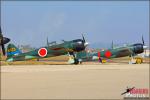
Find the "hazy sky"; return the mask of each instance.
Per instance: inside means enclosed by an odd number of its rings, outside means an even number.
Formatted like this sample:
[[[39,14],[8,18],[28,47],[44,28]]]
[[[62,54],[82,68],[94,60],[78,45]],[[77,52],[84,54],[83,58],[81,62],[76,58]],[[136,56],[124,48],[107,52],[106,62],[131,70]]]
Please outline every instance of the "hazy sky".
[[[46,38],[48,35],[49,41],[61,41],[62,39],[66,40],[70,40],[74,39],[81,38],[81,34],[84,33],[87,40],[90,44],[97,43],[111,43],[112,39],[116,43],[132,43],[141,42],[142,33],[147,44],[149,43],[149,2],[147,1],[89,1],[2,1],[1,4],[1,23],[3,34],[8,37],[11,38],[11,42],[17,44],[29,44],[36,47],[42,46],[46,46]]]

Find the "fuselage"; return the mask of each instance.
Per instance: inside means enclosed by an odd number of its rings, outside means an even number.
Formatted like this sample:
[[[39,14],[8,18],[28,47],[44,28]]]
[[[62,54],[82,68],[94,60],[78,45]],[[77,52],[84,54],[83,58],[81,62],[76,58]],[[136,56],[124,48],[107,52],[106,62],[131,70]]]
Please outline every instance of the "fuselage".
[[[17,55],[17,53],[12,56],[7,58],[7,61],[20,61],[34,59],[44,58],[58,56],[63,55],[74,52],[79,52],[83,50],[85,50],[85,48],[84,43],[82,39],[75,39],[77,40],[67,41],[63,42],[65,43],[57,44],[52,46],[42,47],[43,49],[44,47],[47,51],[47,55],[43,57],[42,58],[39,54],[39,51],[41,48],[35,49],[35,50],[24,53],[18,53]],[[8,52],[7,54],[11,53],[13,52],[7,51]],[[14,51],[15,53],[15,50]]]
[[[129,56],[133,56],[138,54],[143,53],[144,50],[143,45],[144,44],[138,43],[136,44],[135,44],[127,46],[121,47],[110,49],[103,50],[96,52],[85,52],[87,51],[80,52],[77,54],[77,58],[79,59],[92,60],[100,58],[104,59],[103,58],[109,59],[114,58],[116,58]]]
[[[118,48],[105,50],[100,52],[101,56],[101,57],[110,58],[115,58],[129,56],[133,56],[138,54],[143,53],[144,49],[143,48],[143,44],[139,43],[131,45],[128,46],[122,47],[120,47]],[[110,56],[107,57],[107,55],[106,57],[108,50],[110,52]]]

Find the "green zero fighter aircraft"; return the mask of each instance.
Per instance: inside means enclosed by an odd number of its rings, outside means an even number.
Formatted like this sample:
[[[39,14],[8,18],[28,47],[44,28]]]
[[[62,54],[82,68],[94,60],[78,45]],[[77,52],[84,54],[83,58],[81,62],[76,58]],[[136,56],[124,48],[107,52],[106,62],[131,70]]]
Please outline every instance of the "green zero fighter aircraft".
[[[0,28],[0,45],[2,49],[3,55],[5,55],[5,46],[4,45],[8,43],[10,40],[9,38],[5,37],[4,38],[1,30],[1,26]]]
[[[29,52],[23,53],[14,45],[13,44],[9,44],[7,48],[7,61],[21,61],[33,59],[45,58],[50,57],[58,56],[68,54],[73,55],[74,59],[74,64],[78,64],[79,62],[79,61],[75,56],[76,53],[81,51],[85,50],[85,49],[88,44],[85,40],[83,34],[82,37],[84,39],[78,39],[70,41],[63,41],[63,43],[50,46],[48,46],[37,49],[34,50]]]
[[[116,58],[129,56],[133,58],[130,60],[134,60],[134,63],[141,63],[143,62],[142,58],[139,57],[135,58],[133,57],[136,55],[144,52],[145,49],[147,49],[147,47],[144,42],[143,35],[142,37],[142,42],[144,43],[138,43],[126,46],[115,48],[113,48],[113,45],[111,49],[104,50],[96,52],[90,52],[84,51],[77,53],[76,58],[82,61],[86,61],[89,60],[89,61],[93,60],[97,60],[97,58],[100,62],[104,62],[102,61],[106,62],[107,59]]]

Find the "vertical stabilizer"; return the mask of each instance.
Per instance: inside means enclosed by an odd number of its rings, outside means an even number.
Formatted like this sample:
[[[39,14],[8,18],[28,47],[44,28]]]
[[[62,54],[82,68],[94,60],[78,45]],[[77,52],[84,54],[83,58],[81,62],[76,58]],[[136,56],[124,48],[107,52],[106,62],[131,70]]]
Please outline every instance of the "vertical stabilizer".
[[[13,44],[9,44],[7,47],[7,58],[11,57],[15,55],[21,54],[21,51]]]

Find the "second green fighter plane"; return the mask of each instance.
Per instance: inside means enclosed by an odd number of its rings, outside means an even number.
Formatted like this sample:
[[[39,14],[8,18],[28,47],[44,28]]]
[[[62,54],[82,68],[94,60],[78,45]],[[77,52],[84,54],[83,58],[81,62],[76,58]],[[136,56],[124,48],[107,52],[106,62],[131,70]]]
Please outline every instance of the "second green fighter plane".
[[[142,35],[142,43],[136,43],[131,45],[119,47],[117,48],[113,48],[113,45],[111,49],[108,49],[95,52],[90,52],[84,51],[77,53],[76,58],[80,60],[81,61],[86,61],[99,60],[99,62],[104,63],[102,62],[106,62],[107,59],[117,58],[124,57],[128,56],[131,57],[131,60],[128,62],[133,63],[142,63],[143,61],[144,60],[140,57],[134,57],[137,55],[143,53],[146,48],[147,50],[147,45],[146,47],[144,40]]]

